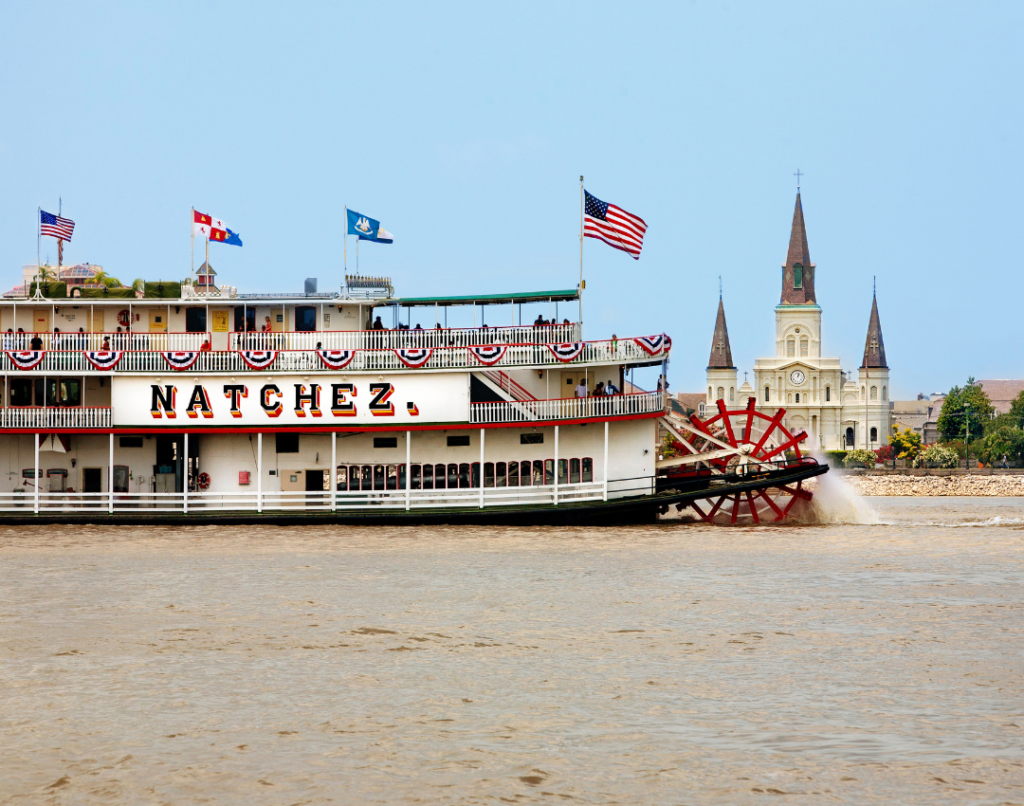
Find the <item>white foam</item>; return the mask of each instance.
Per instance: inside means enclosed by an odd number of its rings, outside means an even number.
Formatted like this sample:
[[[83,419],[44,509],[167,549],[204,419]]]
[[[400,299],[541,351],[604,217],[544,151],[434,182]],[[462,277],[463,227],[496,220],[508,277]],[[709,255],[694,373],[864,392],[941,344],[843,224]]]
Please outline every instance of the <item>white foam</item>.
[[[801,518],[803,522],[825,524],[881,524],[879,515],[846,481],[836,474],[829,472],[815,478],[811,486],[813,497],[810,507],[805,508],[805,513]],[[824,457],[818,456],[817,460],[821,463],[825,462]]]

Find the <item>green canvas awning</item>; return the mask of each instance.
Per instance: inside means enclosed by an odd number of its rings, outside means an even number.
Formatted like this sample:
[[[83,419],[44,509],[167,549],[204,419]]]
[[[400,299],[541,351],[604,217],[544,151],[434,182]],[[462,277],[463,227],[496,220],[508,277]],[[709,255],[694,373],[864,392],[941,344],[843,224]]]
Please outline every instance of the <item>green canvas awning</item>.
[[[413,298],[399,298],[389,302],[377,303],[382,305],[396,304],[402,307],[428,306],[477,305],[493,305],[498,304],[548,302],[572,301],[578,299],[578,289],[566,290],[530,292],[518,292],[503,294],[425,297]]]

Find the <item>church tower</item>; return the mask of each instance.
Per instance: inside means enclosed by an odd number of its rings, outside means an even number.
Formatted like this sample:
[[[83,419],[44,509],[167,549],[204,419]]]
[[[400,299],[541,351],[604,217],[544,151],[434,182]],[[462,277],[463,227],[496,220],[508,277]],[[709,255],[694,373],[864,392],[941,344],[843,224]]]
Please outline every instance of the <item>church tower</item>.
[[[874,293],[862,361],[858,374],[858,382],[864,427],[855,447],[873,450],[887,443],[891,432],[891,415],[889,405],[889,374],[877,303],[877,297]]]
[[[720,297],[709,363],[707,369],[707,407],[713,409],[719,400],[725,401],[726,405],[734,405],[736,401],[737,371],[733,361],[727,328],[723,302]]]
[[[780,302],[776,309],[776,357],[781,358],[816,358],[821,356],[821,310],[816,301],[815,290],[815,264],[811,263],[801,197],[798,188],[786,261],[782,268],[782,288]]]

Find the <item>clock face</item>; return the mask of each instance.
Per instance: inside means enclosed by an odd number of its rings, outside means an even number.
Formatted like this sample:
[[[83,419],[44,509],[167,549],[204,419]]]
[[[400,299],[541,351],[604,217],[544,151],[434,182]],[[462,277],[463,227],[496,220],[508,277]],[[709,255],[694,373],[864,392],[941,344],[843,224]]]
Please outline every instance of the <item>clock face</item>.
[[[805,380],[805,374],[800,370],[794,370],[791,374],[790,378],[791,382],[795,385],[801,385]]]

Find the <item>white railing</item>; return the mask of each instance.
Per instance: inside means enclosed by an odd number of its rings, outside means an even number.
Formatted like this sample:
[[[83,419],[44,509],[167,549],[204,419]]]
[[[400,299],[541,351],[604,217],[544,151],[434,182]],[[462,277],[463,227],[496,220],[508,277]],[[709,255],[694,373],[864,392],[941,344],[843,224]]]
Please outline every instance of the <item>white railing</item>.
[[[228,346],[233,350],[315,350],[319,344],[323,350],[349,349],[456,348],[473,345],[566,343],[580,340],[580,324],[543,326],[526,326],[462,329],[435,328],[418,330],[392,330],[230,333]]]
[[[3,428],[14,429],[68,429],[91,428],[112,428],[111,407],[9,407],[0,410],[0,422]]]
[[[541,366],[557,366],[561,363],[544,344],[510,344],[502,358],[489,368],[473,358],[465,347],[449,347],[435,349],[426,364],[413,371],[401,361],[393,349],[358,349],[345,372],[395,372],[433,370],[466,369],[484,371]],[[31,370],[19,370],[5,353],[0,361],[0,371],[15,374],[20,371],[40,373],[137,373],[148,374],[172,371],[158,351],[125,351],[119,362],[112,370],[98,371],[87,360],[84,352],[63,350],[46,352],[41,362]],[[669,354],[652,357],[631,339],[587,342],[579,355],[571,364],[624,363],[657,361]],[[238,351],[203,351],[189,372],[242,373],[254,372],[244,361]],[[279,351],[274,362],[263,371],[290,372],[331,371],[322,364],[314,349]]]
[[[252,491],[172,493],[140,492],[92,493],[70,492],[35,492],[29,484],[20,492],[0,492],[0,512],[37,512],[51,514],[55,512],[162,513],[194,514],[208,512],[341,512],[363,510],[417,510],[443,508],[476,509],[492,506],[538,505],[542,506],[602,500],[604,493],[604,482],[578,483],[540,486],[467,488],[430,490],[338,491],[308,492]]]
[[[210,332],[188,333],[127,333],[123,332],[103,333],[62,333],[42,332],[38,333],[5,333],[0,336],[0,344],[5,351],[32,349],[32,339],[38,336],[42,343],[42,350],[60,352],[112,350],[155,351],[182,351],[199,350],[204,342],[210,342]]]
[[[584,419],[657,413],[664,412],[664,394],[660,392],[646,393],[637,394],[545,400],[508,401],[473,403],[470,407],[470,424],[479,424]]]

